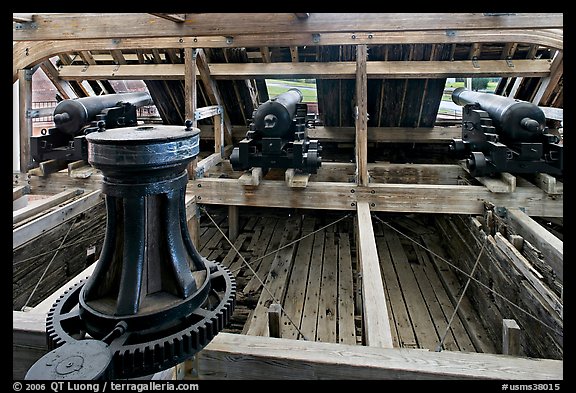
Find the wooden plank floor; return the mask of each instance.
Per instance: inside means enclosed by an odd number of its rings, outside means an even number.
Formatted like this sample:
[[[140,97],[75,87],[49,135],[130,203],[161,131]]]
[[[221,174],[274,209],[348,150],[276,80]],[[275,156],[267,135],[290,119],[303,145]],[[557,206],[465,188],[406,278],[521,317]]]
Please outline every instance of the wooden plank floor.
[[[268,336],[268,309],[273,302],[282,305],[281,329],[283,338],[363,345],[359,299],[357,287],[356,254],[354,231],[354,213],[338,212],[296,211],[286,209],[240,208],[240,231],[233,246],[241,252],[239,256],[210,220],[203,216],[200,234],[200,253],[207,258],[221,262],[234,273],[237,283],[237,304],[231,323],[224,331],[251,335]],[[433,240],[439,241],[433,226],[428,224],[424,216],[380,215],[373,223],[395,347],[418,348],[436,350],[443,337],[442,350],[496,353],[494,344],[488,341],[479,317],[464,298],[457,313],[454,312],[461,288],[450,280],[437,243],[434,254],[422,247]],[[227,209],[211,207],[206,211],[227,235]]]

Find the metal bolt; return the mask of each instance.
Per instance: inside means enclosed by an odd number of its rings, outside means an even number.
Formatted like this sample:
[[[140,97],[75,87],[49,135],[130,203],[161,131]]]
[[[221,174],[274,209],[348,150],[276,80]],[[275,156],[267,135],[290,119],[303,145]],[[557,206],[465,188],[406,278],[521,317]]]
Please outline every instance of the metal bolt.
[[[368,37],[370,39],[374,38],[373,37],[373,34],[369,34]]]
[[[195,42],[198,42],[198,40],[199,39],[195,38],[194,37],[193,42],[197,43]]]
[[[375,207],[375,203],[371,203],[370,205],[371,207]]]
[[[200,188],[202,187],[202,184],[199,183],[197,186]]]
[[[371,194],[375,194],[375,190],[371,190]]]
[[[179,40],[179,43],[183,43],[183,39],[181,37]]]
[[[351,193],[355,193],[355,189],[351,189],[350,191]]]
[[[356,206],[356,204],[357,203],[353,202],[351,204],[352,207]]]
[[[197,199],[200,200],[201,200],[201,196],[197,196]]]
[[[354,39],[356,39],[356,35],[354,34],[352,34],[351,38]]]

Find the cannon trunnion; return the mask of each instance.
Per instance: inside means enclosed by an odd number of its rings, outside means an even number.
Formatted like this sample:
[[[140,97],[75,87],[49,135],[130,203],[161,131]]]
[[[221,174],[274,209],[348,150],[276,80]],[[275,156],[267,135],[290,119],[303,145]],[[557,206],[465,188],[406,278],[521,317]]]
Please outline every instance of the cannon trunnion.
[[[466,164],[472,176],[484,176],[502,172],[531,174],[536,173],[545,173],[555,175],[563,175],[563,147],[558,136],[548,133],[545,116],[542,110],[532,103],[492,94],[469,91],[464,88],[457,88],[452,94],[452,98],[455,103],[463,106],[462,119],[462,138],[453,139],[449,149],[457,156],[467,158]]]
[[[317,168],[321,166],[321,147],[317,140],[311,140],[307,138],[306,127],[307,105],[302,103],[302,95],[298,89],[291,89],[265,102],[254,112],[253,119],[245,138],[233,150],[230,161],[234,170],[245,170],[255,167],[260,167],[266,170],[270,168],[294,168],[306,173],[316,173]]]

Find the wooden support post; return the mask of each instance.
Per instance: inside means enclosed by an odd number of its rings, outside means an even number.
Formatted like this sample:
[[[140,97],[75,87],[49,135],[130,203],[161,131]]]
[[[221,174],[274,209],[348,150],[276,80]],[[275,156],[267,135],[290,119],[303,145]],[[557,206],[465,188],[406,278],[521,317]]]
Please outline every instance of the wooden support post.
[[[215,153],[219,153],[225,159],[224,148],[224,131],[223,114],[221,113],[214,116],[213,120],[214,124],[214,149]]]
[[[230,205],[228,208],[228,218],[229,234],[229,238],[232,243],[236,241],[239,231],[239,206]]]
[[[363,306],[363,321],[366,346],[375,346],[387,348],[393,348],[393,343],[390,322],[387,307],[384,288],[380,270],[379,260],[370,212],[369,204],[366,202],[358,202],[357,207],[357,226],[358,256],[361,275]]]
[[[280,338],[282,337],[281,330],[281,313],[282,309],[280,304],[274,303],[269,306],[268,312],[269,334],[270,337]]]
[[[516,321],[512,319],[503,319],[502,342],[502,353],[507,355],[520,356],[520,328]]]
[[[356,130],[356,176],[358,185],[367,186],[369,182],[369,176],[367,164],[367,123],[368,119],[367,106],[367,44],[357,45],[356,76],[356,120],[355,124]]]
[[[20,69],[18,73],[19,101],[19,135],[20,157],[19,156],[20,173],[27,173],[31,163],[30,142],[33,127],[32,122],[32,118],[27,116],[28,111],[32,109],[32,70],[28,69]]]
[[[218,105],[222,106],[224,127],[225,129],[224,137],[226,144],[232,144],[233,141],[232,136],[232,126],[230,120],[227,115],[222,99],[216,84],[211,75],[209,65],[204,52],[202,48],[198,50],[196,59],[199,75],[205,88],[206,93],[211,105]]]
[[[200,229],[199,218],[197,212],[197,207],[196,200],[195,196],[189,193],[186,193],[185,200],[186,216],[187,226],[191,240],[195,247],[199,246],[200,233],[199,235]]]
[[[185,120],[192,120],[192,126],[197,128],[197,122],[195,118],[195,113],[197,105],[196,70],[196,50],[187,46],[184,50],[184,72],[185,108]],[[190,162],[188,166],[188,173],[189,179],[194,179],[196,176],[196,166],[199,159],[196,158]]]

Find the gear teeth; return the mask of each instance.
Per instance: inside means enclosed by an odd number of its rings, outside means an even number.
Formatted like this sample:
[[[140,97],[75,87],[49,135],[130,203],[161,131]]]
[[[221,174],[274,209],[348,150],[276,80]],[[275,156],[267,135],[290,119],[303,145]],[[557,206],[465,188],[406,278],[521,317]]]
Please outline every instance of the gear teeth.
[[[209,316],[197,322],[188,328],[163,339],[140,344],[129,344],[116,350],[113,357],[114,371],[114,378],[134,377],[148,375],[179,363],[191,357],[206,346],[229,322],[233,314],[236,303],[236,283],[230,270],[219,263],[215,261],[216,271],[222,271],[224,275],[218,275],[215,281],[216,286],[220,286],[219,292],[223,292],[216,307],[210,312]],[[60,316],[65,303],[67,308],[73,301],[78,302],[79,290],[86,280],[82,280],[64,293],[54,304],[47,315],[46,324],[47,339],[49,346],[54,348],[75,340],[60,323]]]

